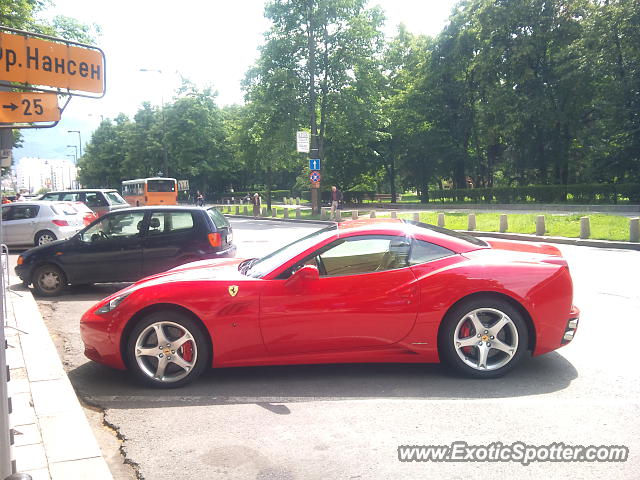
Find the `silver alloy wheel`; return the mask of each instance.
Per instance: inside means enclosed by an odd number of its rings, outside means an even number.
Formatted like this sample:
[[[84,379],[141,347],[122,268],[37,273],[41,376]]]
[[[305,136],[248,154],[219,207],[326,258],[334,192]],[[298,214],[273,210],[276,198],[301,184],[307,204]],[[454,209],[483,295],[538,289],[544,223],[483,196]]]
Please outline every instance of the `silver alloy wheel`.
[[[38,276],[37,281],[38,285],[42,291],[48,292],[52,292],[56,291],[61,286],[62,280],[58,271],[54,270],[47,270],[49,271],[44,271]]]
[[[38,245],[43,245],[47,244],[56,240],[55,236],[52,234],[48,233],[44,233],[39,235],[38,240]]]
[[[467,313],[458,322],[455,329],[453,342],[456,353],[464,363],[474,369],[482,371],[498,369],[506,365],[512,360],[518,349],[519,336],[516,326],[509,316],[499,310],[491,308],[480,308]]]
[[[193,335],[182,325],[169,321],[155,322],[142,330],[136,339],[134,355],[140,370],[151,379],[165,383],[171,383],[181,380],[191,373],[197,361],[197,346]]]

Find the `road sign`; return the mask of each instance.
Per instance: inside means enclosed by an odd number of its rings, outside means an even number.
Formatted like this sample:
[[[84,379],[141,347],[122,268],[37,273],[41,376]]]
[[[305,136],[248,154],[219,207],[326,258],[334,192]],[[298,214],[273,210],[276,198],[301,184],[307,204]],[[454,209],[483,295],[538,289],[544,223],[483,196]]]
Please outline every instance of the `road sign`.
[[[321,163],[320,159],[309,159],[309,169],[312,170],[320,170]]]
[[[181,191],[188,191],[190,190],[189,185],[189,180],[179,180],[177,181],[178,185],[178,190]]]
[[[27,33],[10,33],[0,30],[0,81],[24,83],[36,86],[56,87],[71,90],[103,94],[105,89],[105,60],[104,53],[95,47],[83,46],[62,40],[56,41],[37,38]]]
[[[310,175],[310,180],[312,183],[316,183],[320,182],[321,176],[320,177],[320,172],[316,171],[312,171]]]
[[[61,116],[58,104],[58,96],[54,93],[28,92],[0,92],[0,123],[22,123],[45,122],[55,122],[59,121]]]
[[[297,152],[306,153],[310,152],[310,133],[301,131],[296,133],[297,147]]]

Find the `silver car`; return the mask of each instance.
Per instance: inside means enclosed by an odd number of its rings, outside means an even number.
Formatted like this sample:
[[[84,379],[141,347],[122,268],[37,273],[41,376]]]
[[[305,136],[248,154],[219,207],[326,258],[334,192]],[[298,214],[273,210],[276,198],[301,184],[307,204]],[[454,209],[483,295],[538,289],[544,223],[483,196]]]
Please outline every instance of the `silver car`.
[[[16,202],[2,205],[2,243],[9,245],[42,245],[56,240],[69,238],[84,227],[83,214],[79,213],[69,202],[32,201],[33,202]]]

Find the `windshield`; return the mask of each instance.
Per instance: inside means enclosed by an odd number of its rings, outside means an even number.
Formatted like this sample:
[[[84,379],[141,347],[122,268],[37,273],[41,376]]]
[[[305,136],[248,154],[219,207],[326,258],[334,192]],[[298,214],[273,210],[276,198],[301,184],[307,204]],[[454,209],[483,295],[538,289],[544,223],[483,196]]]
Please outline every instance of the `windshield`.
[[[239,265],[240,272],[251,277],[258,278],[262,277],[277,268],[288,260],[297,256],[324,239],[333,235],[338,226],[333,225],[314,232],[283,247],[260,259],[254,259],[248,262],[244,262]]]

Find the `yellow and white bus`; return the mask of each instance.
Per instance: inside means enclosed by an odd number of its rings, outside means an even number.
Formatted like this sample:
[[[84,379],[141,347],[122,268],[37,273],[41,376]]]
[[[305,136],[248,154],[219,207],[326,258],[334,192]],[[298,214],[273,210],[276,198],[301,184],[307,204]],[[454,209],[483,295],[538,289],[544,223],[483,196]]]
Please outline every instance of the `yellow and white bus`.
[[[176,205],[178,192],[177,183],[176,179],[172,178],[158,177],[146,178],[122,181],[122,195],[131,206],[152,205]]]

